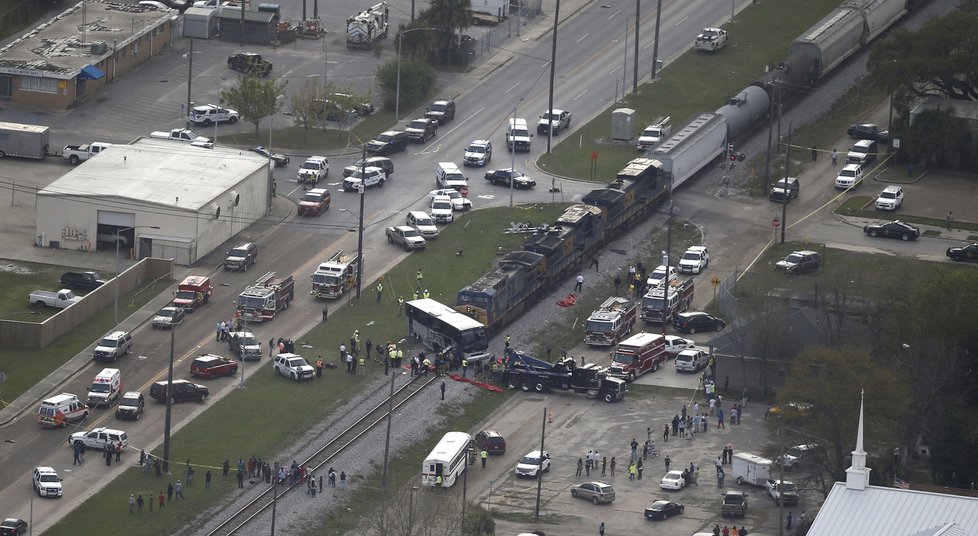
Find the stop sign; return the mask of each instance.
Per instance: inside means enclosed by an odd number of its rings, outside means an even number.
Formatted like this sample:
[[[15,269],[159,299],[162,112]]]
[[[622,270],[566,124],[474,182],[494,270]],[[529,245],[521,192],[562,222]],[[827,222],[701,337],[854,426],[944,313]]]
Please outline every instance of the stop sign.
[[[772,225],[776,228],[779,227],[781,223],[779,218],[775,217],[772,221]]]

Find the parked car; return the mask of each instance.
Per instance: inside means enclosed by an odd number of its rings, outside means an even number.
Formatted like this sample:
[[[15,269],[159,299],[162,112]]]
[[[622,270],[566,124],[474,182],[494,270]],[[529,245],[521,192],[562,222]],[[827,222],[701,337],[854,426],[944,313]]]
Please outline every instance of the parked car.
[[[206,385],[195,384],[186,380],[179,379],[173,381],[169,388],[166,381],[158,381],[151,385],[149,396],[155,400],[165,404],[169,392],[171,402],[189,401],[194,400],[202,402],[209,396],[209,389]]]
[[[329,162],[327,158],[322,156],[311,156],[299,167],[297,174],[297,180],[300,184],[305,183],[316,185],[320,181],[329,177]]]
[[[685,487],[685,480],[682,471],[674,470],[670,470],[660,481],[660,489],[681,490]]]
[[[115,415],[116,419],[123,420],[140,420],[144,410],[145,404],[143,395],[138,391],[131,391],[125,393],[119,400]]]
[[[588,500],[595,504],[611,504],[615,499],[615,490],[612,485],[598,481],[593,481],[577,484],[571,486],[570,491],[572,497]]]
[[[677,355],[684,350],[695,348],[695,343],[694,341],[673,335],[665,335],[665,349],[667,353],[673,356]]]
[[[350,176],[364,168],[375,167],[382,169],[388,178],[394,173],[394,166],[393,162],[390,158],[379,156],[365,158],[367,159],[357,160],[355,163],[345,167],[343,171],[344,178]]]
[[[185,314],[183,309],[178,307],[172,307],[168,306],[159,310],[152,320],[152,325],[154,329],[172,328],[182,323],[184,319]]]
[[[426,246],[426,241],[414,227],[406,226],[388,227],[385,232],[389,244],[395,244],[405,249],[405,251],[410,251],[414,249],[424,249]]]
[[[191,113],[191,121],[196,124],[208,127],[218,123],[229,123],[234,124],[241,118],[237,111],[212,104],[206,104],[193,107]]]
[[[798,179],[794,177],[782,177],[773,185],[769,196],[769,200],[781,203],[790,203],[791,200],[798,197],[800,192],[800,185]]]
[[[15,518],[5,518],[0,524],[0,536],[19,536],[27,533],[28,525],[24,520]]]
[[[32,483],[33,487],[40,497],[61,497],[63,493],[62,480],[56,471],[51,467],[35,467],[32,473]]]
[[[673,322],[674,328],[678,331],[691,334],[694,334],[699,331],[721,331],[725,325],[725,321],[722,319],[704,312],[686,312],[675,315]]]
[[[541,454],[540,450],[534,450],[523,456],[518,463],[515,469],[515,475],[518,477],[536,477],[540,471],[549,472],[551,465],[549,452],[545,451]]]
[[[946,251],[946,256],[955,261],[978,261],[978,242],[963,246],[950,247]]]
[[[252,242],[237,245],[232,249],[227,252],[223,267],[225,271],[231,270],[242,271],[247,271],[248,267],[255,264],[257,260],[258,245]]]
[[[820,255],[816,252],[807,250],[793,252],[787,256],[783,260],[776,263],[775,270],[783,272],[789,275],[796,275],[819,270],[821,263]]]
[[[284,154],[276,153],[270,153],[264,146],[257,146],[252,151],[266,158],[270,158],[274,163],[274,167],[284,167],[290,163],[290,158]]]
[[[418,118],[409,122],[404,129],[407,134],[408,139],[412,142],[419,143],[424,143],[436,136],[438,124],[436,120],[428,118]]]
[[[708,267],[709,263],[709,253],[707,247],[703,246],[690,246],[683,255],[678,264],[678,269],[680,273],[689,274],[698,274]]]
[[[709,356],[705,351],[694,348],[681,351],[675,358],[675,367],[677,372],[696,372],[707,366],[709,360]]]
[[[877,197],[875,201],[875,208],[878,210],[882,210],[895,211],[901,207],[904,199],[904,196],[902,188],[898,186],[887,186]]]
[[[429,213],[434,221],[437,223],[452,223],[453,219],[453,211],[454,209],[451,200],[448,196],[437,196],[431,199]]]
[[[441,99],[433,102],[426,110],[425,117],[436,120],[439,125],[443,125],[455,118],[456,106],[454,100],[450,99]]]
[[[329,209],[331,200],[331,195],[329,191],[323,188],[315,188],[305,193],[299,202],[297,212],[299,216],[317,216]]]
[[[132,337],[129,332],[121,331],[115,331],[104,336],[98,343],[94,350],[94,360],[116,361],[120,356],[127,355],[131,352],[132,342]]]
[[[647,285],[650,287],[658,287],[663,281],[667,280],[670,282],[677,280],[678,276],[676,266],[669,266],[667,271],[666,265],[659,265],[652,272],[647,279]]]
[[[864,233],[871,237],[898,238],[904,241],[914,240],[920,237],[920,229],[911,225],[902,222],[898,220],[880,224],[873,224],[864,226]]]
[[[672,516],[682,514],[684,511],[684,505],[676,502],[663,500],[658,500],[653,502],[650,506],[645,509],[644,514],[646,518],[654,520],[665,520]]]
[[[484,430],[477,433],[474,439],[476,445],[479,450],[485,450],[490,454],[504,454],[506,449],[506,443],[504,437],[498,432],[494,430]]]
[[[722,517],[736,517],[745,518],[747,507],[747,494],[741,491],[728,491],[723,494],[722,511]]]
[[[858,164],[847,164],[842,169],[837,176],[834,184],[836,189],[849,189],[858,186],[863,178],[863,168]]]
[[[192,362],[190,371],[192,376],[210,379],[220,376],[234,376],[238,370],[238,363],[225,357],[212,354],[202,354]]]
[[[298,355],[290,353],[281,353],[276,355],[273,361],[273,367],[276,374],[292,379],[297,382],[307,379],[312,379],[314,374],[315,370],[312,366],[308,364],[304,358]]]
[[[451,188],[447,188],[443,189],[437,189],[429,192],[428,197],[433,200],[436,197],[445,196],[450,198],[453,210],[460,211],[466,211],[472,209],[472,202],[461,194],[459,191]]]
[[[511,180],[515,189],[523,189],[535,187],[536,182],[519,171],[514,171],[513,168],[502,168],[488,171],[485,175],[485,180],[494,185],[501,185],[509,187]]]
[[[60,287],[70,289],[94,289],[103,285],[106,282],[97,272],[90,271],[86,272],[67,272],[61,275],[59,281]]]
[[[847,132],[850,138],[861,140],[871,140],[882,143],[887,144],[889,140],[889,135],[888,131],[879,126],[872,124],[855,124],[848,127]]]
[[[492,155],[492,146],[490,140],[475,140],[465,149],[463,160],[463,165],[470,166],[478,166],[483,167],[487,165],[491,159]]]

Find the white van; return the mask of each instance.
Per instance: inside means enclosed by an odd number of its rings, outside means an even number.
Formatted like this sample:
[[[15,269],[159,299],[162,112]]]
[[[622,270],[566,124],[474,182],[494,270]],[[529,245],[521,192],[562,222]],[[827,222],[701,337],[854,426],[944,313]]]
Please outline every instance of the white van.
[[[510,118],[508,121],[507,138],[507,143],[509,151],[516,151],[529,152],[531,147],[531,139],[532,135],[528,128],[526,120],[522,118]]]
[[[96,376],[88,391],[88,404],[93,407],[98,407],[102,405],[108,407],[119,398],[122,390],[121,373],[119,369],[109,368],[105,368]]]
[[[63,393],[42,401],[38,411],[37,419],[39,424],[46,427],[64,427],[69,423],[83,420],[89,415],[89,410],[88,406],[81,402],[76,395],[69,393]]]
[[[439,162],[436,167],[436,183],[439,188],[450,188],[459,190],[468,186],[467,178],[463,174],[459,167],[455,163],[449,162]]]

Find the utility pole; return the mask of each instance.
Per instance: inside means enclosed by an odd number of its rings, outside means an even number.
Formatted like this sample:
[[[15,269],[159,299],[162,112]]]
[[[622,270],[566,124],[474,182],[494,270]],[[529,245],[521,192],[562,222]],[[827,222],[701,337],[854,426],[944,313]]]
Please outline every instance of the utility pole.
[[[191,126],[190,122],[192,87],[192,71],[193,59],[194,39],[190,38],[190,50],[188,56],[188,63],[187,102],[185,124],[185,128],[190,128]]]
[[[537,474],[537,492],[534,518],[539,521],[540,506],[542,490],[542,486],[543,470],[545,434],[547,419],[547,414],[548,410],[545,406],[543,414],[539,462]]]
[[[771,82],[774,87],[774,91],[775,99],[772,100],[769,109],[769,123],[767,143],[767,150],[765,160],[764,189],[765,194],[770,190],[770,177],[771,155],[771,149],[773,132],[774,118],[774,111],[776,107],[778,87],[778,80],[774,80]]]
[[[554,97],[555,67],[556,61],[557,39],[557,34],[559,19],[560,0],[557,0],[556,2],[552,42],[552,48],[550,69],[549,92],[549,103],[547,113],[550,118],[549,122],[550,126],[547,139],[547,154],[551,154],[551,150],[553,134],[552,122],[553,120],[552,114],[554,105],[553,101]]]
[[[633,77],[633,93],[637,93],[638,69],[640,22],[641,18],[640,13],[640,4],[641,0],[636,0],[636,20],[635,35],[634,54]]]
[[[361,176],[361,180],[359,188],[360,200],[358,231],[357,276],[356,297],[361,299],[363,263],[363,242],[364,224],[363,220],[365,189],[365,172],[366,146],[365,143],[362,147],[361,166],[360,165]]]
[[[173,378],[173,371],[175,332],[176,326],[172,325],[170,331],[170,345],[168,375],[167,379],[165,421],[163,455],[163,461],[162,472],[169,474],[171,426],[172,400],[173,398],[171,393]]]
[[[653,49],[653,61],[650,80],[654,80],[656,77],[658,65],[658,55],[659,35],[662,6],[662,0],[657,0],[655,30],[655,35]]]
[[[790,160],[791,134],[792,127],[790,122],[789,124],[787,144],[785,155],[784,166],[785,188],[785,198],[782,203],[782,209],[781,232],[780,240],[783,245],[785,242],[785,236],[787,224],[786,215],[786,210],[788,203],[788,198],[787,181],[789,164]]]

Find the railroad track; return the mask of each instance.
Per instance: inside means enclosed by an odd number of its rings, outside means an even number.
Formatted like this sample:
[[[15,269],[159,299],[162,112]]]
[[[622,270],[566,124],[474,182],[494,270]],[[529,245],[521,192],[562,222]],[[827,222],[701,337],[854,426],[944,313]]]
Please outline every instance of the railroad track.
[[[300,465],[311,468],[316,473],[338,455],[355,443],[364,435],[385,421],[389,403],[386,399],[328,442]],[[275,489],[270,486],[238,511],[233,514],[212,531],[208,532],[208,536],[228,536],[239,533],[252,521],[272,505]],[[430,377],[418,376],[396,390],[393,395],[393,410],[396,410],[438,379],[437,374]],[[278,495],[280,498],[299,487],[305,492],[305,484],[296,483],[279,488]]]

